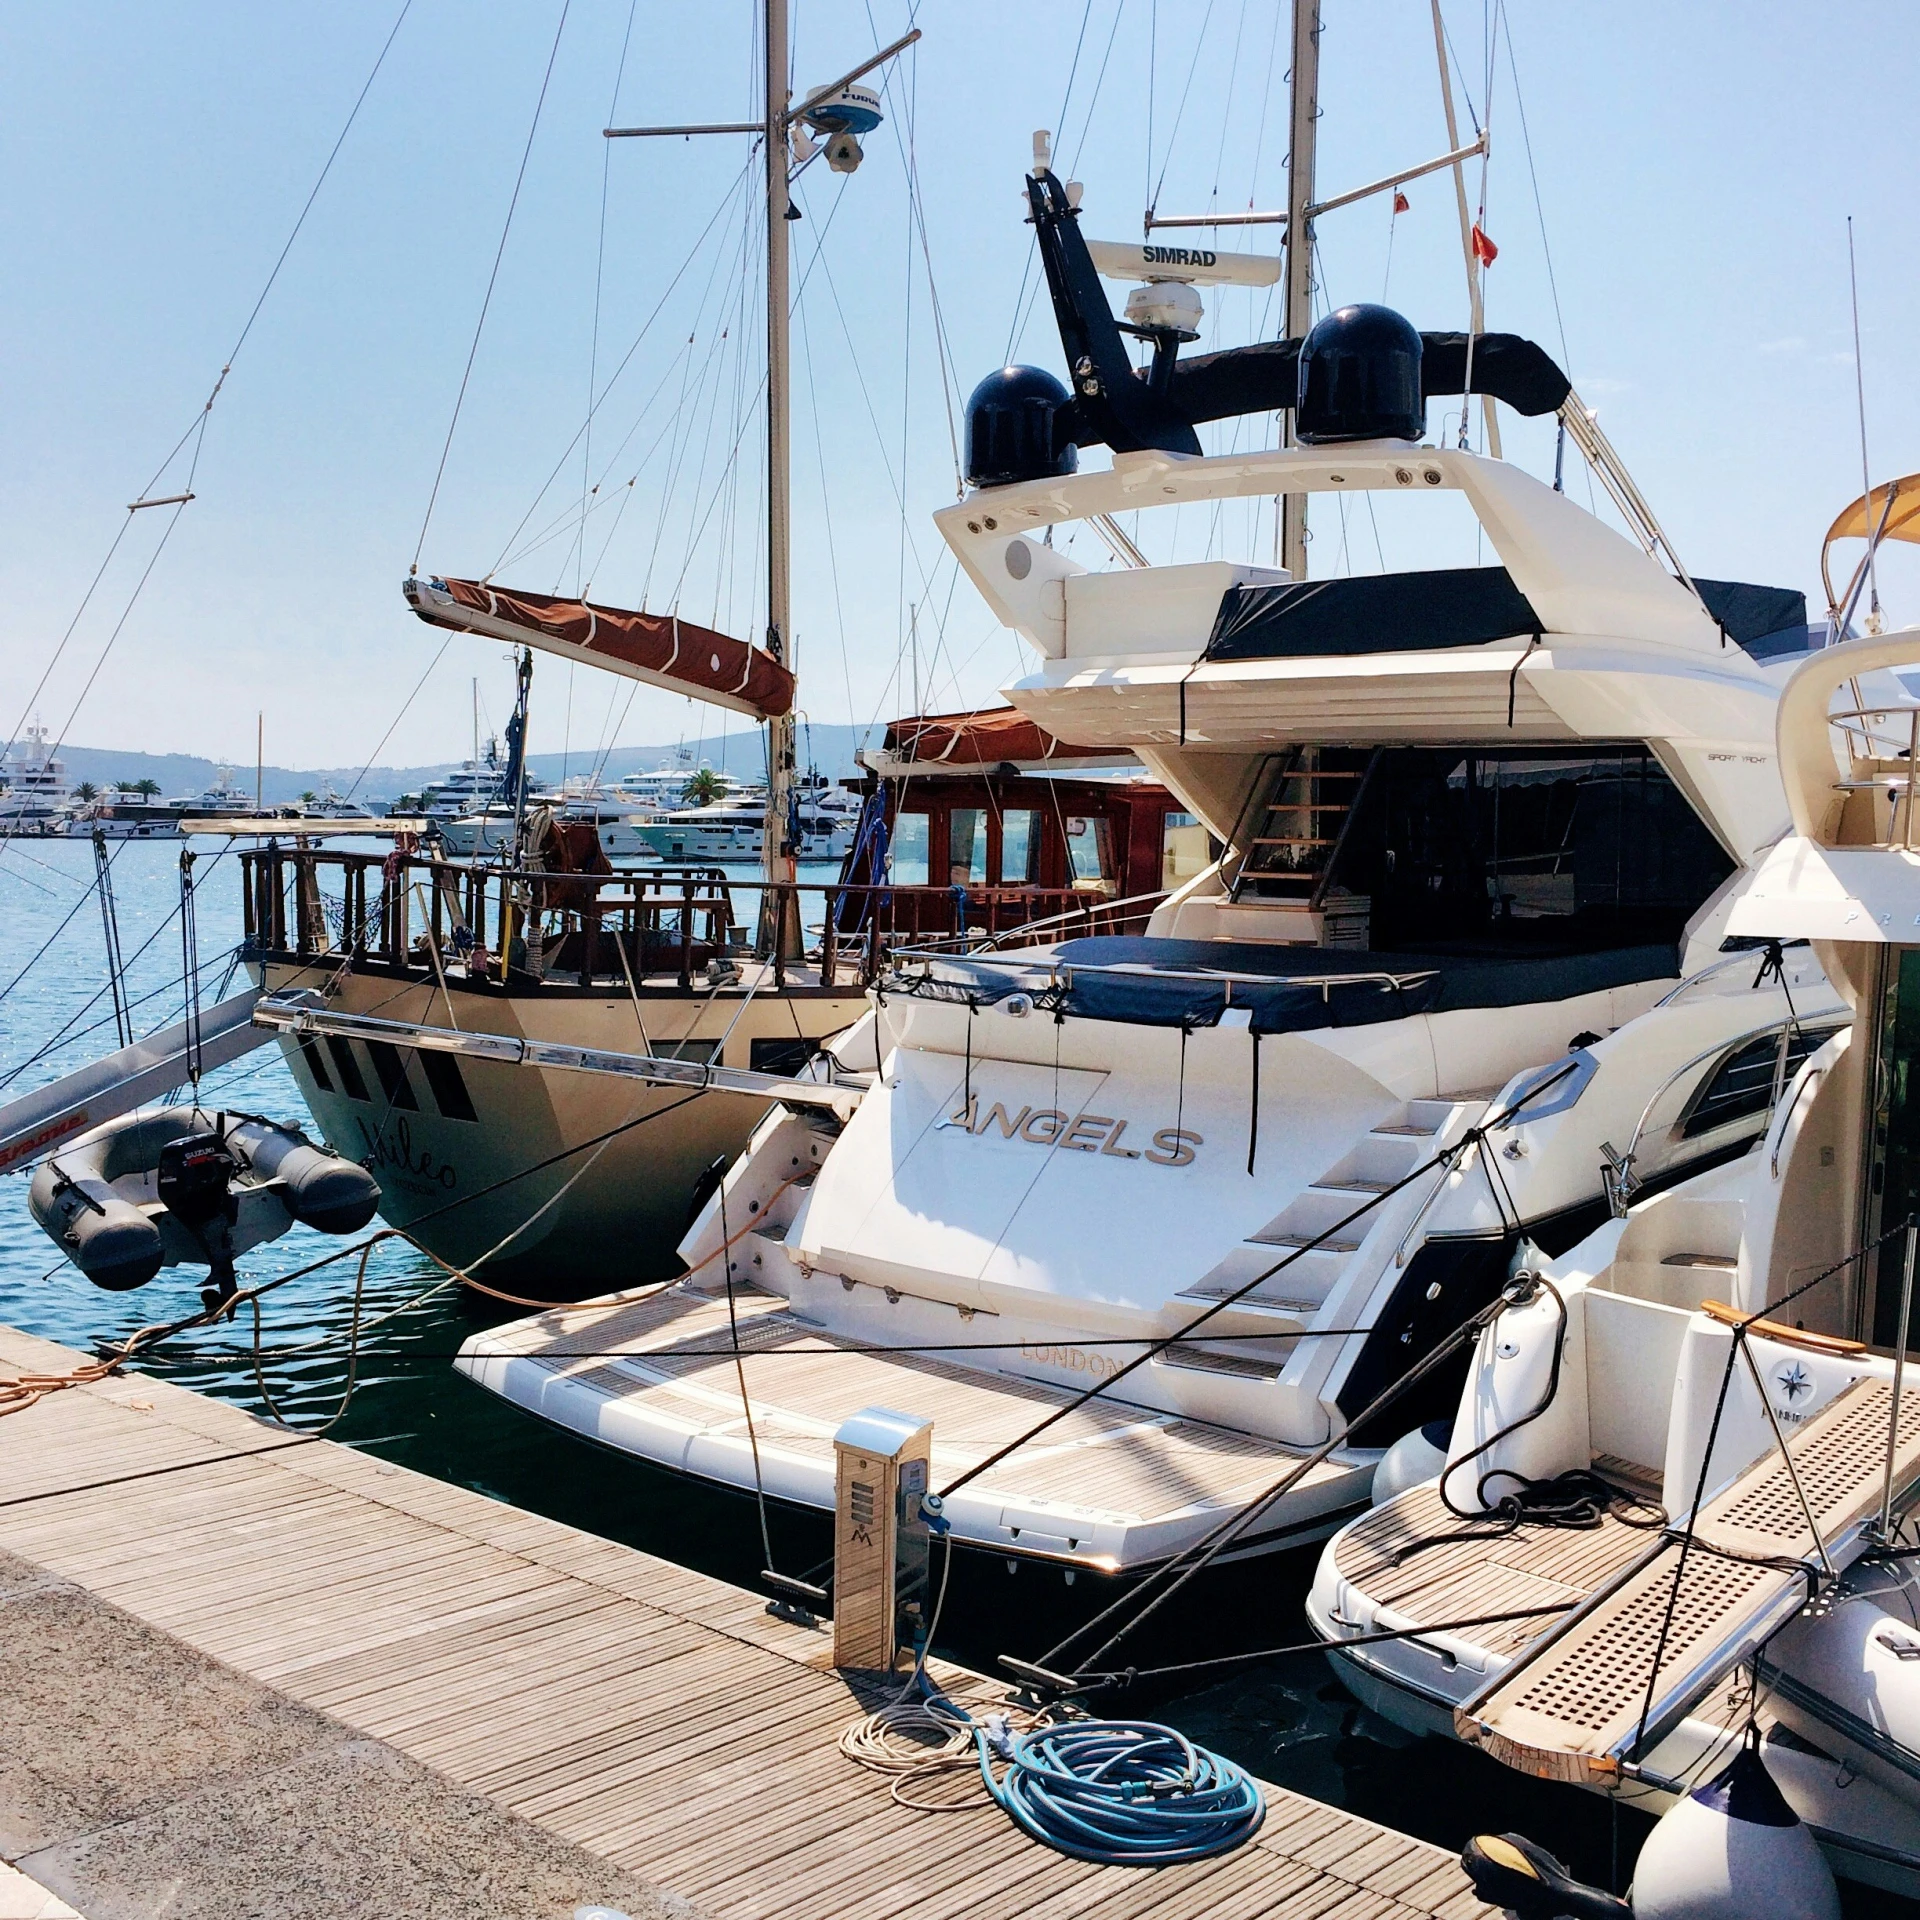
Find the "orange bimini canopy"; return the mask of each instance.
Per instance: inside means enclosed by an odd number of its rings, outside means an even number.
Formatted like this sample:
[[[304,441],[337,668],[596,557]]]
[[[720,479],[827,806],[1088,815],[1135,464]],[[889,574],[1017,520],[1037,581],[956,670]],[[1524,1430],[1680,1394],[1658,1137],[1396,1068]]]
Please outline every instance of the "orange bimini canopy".
[[[408,577],[402,587],[415,614],[434,626],[477,633],[539,649],[768,721],[790,712],[794,701],[794,675],[763,649],[673,616],[636,612],[538,594],[513,591],[464,579]]]
[[[1846,594],[1836,598],[1828,569],[1828,556],[1834,541],[1855,537],[1876,543],[1889,539],[1920,544],[1920,473],[1883,483],[1845,508],[1829,528],[1822,545],[1821,567],[1830,607],[1837,607],[1852,597],[1854,581],[1850,580]]]
[[[972,775],[1012,768],[1017,771],[1056,770],[1123,763],[1133,757],[1127,749],[1110,747],[1081,748],[1065,744],[1011,706],[971,712],[904,718],[889,723],[882,748],[862,755],[864,765],[883,777],[917,774]]]

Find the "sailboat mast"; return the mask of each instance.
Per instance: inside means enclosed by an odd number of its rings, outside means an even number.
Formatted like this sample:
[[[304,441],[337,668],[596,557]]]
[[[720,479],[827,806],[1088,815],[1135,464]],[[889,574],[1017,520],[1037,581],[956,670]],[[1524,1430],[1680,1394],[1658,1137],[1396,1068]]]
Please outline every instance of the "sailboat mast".
[[[1320,23],[1320,0],[1293,0],[1287,219],[1285,255],[1285,336],[1302,339],[1312,324],[1312,224],[1309,211],[1313,203]],[[1307,495],[1283,495],[1281,557],[1286,571],[1298,581],[1307,578]],[[1284,445],[1297,445],[1292,410],[1283,415]]]
[[[788,160],[788,0],[765,0],[765,135],[767,266],[768,652],[792,671],[790,548],[789,229]],[[768,800],[763,832],[763,866],[768,883],[792,883],[797,869],[789,831],[790,799],[794,757],[794,719],[791,711],[768,721],[767,758]],[[761,945],[769,950],[776,938],[792,950],[784,912],[777,921],[762,912]]]

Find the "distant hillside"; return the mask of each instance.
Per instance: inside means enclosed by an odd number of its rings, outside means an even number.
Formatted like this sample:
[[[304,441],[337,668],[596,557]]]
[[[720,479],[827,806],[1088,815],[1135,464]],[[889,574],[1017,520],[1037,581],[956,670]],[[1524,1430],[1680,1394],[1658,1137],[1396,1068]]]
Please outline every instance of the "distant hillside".
[[[149,753],[70,745],[60,751],[71,781],[104,786],[119,781],[155,780],[166,797],[200,793],[212,784],[221,763],[190,755]],[[459,763],[451,761],[422,766],[374,767],[362,774],[361,766],[292,768],[269,764],[260,771],[261,798],[269,804],[292,804],[305,791],[321,792],[329,783],[343,795],[359,781],[354,797],[370,801],[390,801],[454,770]],[[831,779],[850,777],[858,772],[853,755],[866,730],[843,725],[803,728],[800,753]],[[764,770],[764,736],[757,731],[743,731],[706,742],[699,757],[716,767],[752,778]],[[620,747],[607,755],[603,774],[608,780],[677,763],[675,743]],[[556,784],[564,775],[590,772],[594,761],[590,749],[569,753],[534,753],[529,766],[540,778]],[[253,787],[254,767],[233,766],[234,781],[244,789]]]

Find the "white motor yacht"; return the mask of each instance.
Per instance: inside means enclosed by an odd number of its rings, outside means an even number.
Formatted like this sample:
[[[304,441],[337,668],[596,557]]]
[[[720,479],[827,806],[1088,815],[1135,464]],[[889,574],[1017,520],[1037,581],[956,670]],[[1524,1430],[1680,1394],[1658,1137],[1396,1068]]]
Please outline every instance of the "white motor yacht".
[[[1688,577],[1559,368],[1514,336],[1423,335],[1383,308],[1342,309],[1300,338],[1178,361],[1198,297],[1155,334],[1152,372],[1134,372],[1065,187],[1042,165],[1027,190],[1076,392],[1032,368],[992,375],[968,408],[969,494],[935,519],[982,597],[1038,658],[1007,697],[1059,740],[1135,753],[1220,849],[1133,933],[1070,939],[1044,951],[931,953],[895,966],[860,1025],[827,1045],[836,1073],[871,1077],[852,1117],[776,1105],[683,1244],[689,1281],[646,1304],[544,1318],[474,1337],[459,1364],[475,1379],[539,1416],[659,1464],[819,1509],[832,1507],[834,1428],[867,1404],[932,1417],[934,1474],[956,1542],[1002,1555],[1126,1573],[1211,1541],[1241,1553],[1322,1536],[1367,1493],[1382,1446],[1455,1405],[1468,1359],[1457,1330],[1501,1295],[1522,1243],[1565,1250],[1608,1216],[1603,1170],[1682,1060],[1734,1061],[1788,1018],[1844,1017],[1810,955],[1767,969],[1721,948],[1750,861],[1785,825],[1772,735],[1779,659],[1809,642],[1803,595]],[[1376,492],[1472,513],[1488,560],[1474,567],[1305,582],[1244,559],[1146,565],[1151,513]],[[1430,399],[1469,390],[1566,423],[1643,539],[1636,542],[1511,463],[1424,439]],[[1766,1121],[1744,1081],[1640,1158],[1641,1177],[1671,1179],[1742,1151]],[[1299,445],[1205,457],[1195,423],[1284,405]],[[1089,572],[1059,537],[1085,525],[1123,560]],[[1078,449],[1105,443],[1111,469],[1078,473]]]
[[[696,771],[691,760],[645,772],[626,775],[613,784],[612,794],[616,802],[632,814],[656,818],[687,805],[686,791]],[[747,785],[731,772],[713,770],[704,760],[697,771],[717,787],[719,798],[735,799]]]
[[[1920,629],[1836,645],[1801,664],[1779,705],[1779,746],[1793,830],[1768,851],[1729,919],[1733,935],[1812,947],[1845,1001],[1838,1015],[1809,1009],[1748,1056],[1745,1075],[1772,1115],[1764,1134],[1737,1158],[1673,1184],[1619,1182],[1611,1217],[1569,1249],[1522,1244],[1523,1273],[1483,1335],[1456,1411],[1389,1455],[1374,1509],[1329,1542],[1308,1611],[1357,1697],[1405,1727],[1472,1741],[1519,1769],[1658,1808],[1687,1793],[1754,1735],[1768,1770],[1841,1874],[1911,1895],[1920,1890],[1920,1605],[1913,1509],[1920,1486],[1920,1394],[1902,1374],[1914,1343],[1912,1219],[1920,1205],[1920,890],[1910,784],[1920,708],[1886,673],[1920,667]],[[1736,1061],[1686,1061],[1641,1140],[1668,1139],[1732,1087]]]
[[[37,721],[27,726],[24,737],[0,764],[0,834],[11,836],[36,836],[61,832],[75,799],[67,780],[67,769],[49,744],[49,731]]]
[[[671,810],[636,828],[638,838],[657,857],[668,860],[735,862],[760,860],[767,804],[764,790],[744,789],[717,804]],[[813,862],[842,859],[852,847],[858,809],[825,808],[813,803],[812,797],[796,786],[792,835],[799,860]]]

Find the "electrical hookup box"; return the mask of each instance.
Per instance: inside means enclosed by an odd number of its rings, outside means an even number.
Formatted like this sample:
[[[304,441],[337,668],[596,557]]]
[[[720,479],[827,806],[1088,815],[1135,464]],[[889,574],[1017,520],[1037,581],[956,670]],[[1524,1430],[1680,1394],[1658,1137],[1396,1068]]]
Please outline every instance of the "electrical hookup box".
[[[836,1434],[836,1487],[833,1607],[835,1667],[891,1670],[902,1657],[912,1658],[917,1635],[925,1630],[929,1574],[929,1529],[921,1502],[929,1487],[932,1422],[885,1408],[868,1408],[846,1420]]]

